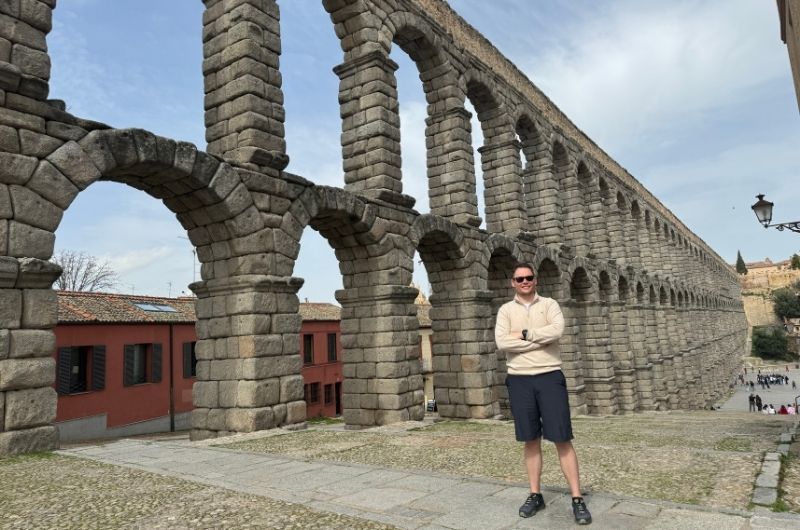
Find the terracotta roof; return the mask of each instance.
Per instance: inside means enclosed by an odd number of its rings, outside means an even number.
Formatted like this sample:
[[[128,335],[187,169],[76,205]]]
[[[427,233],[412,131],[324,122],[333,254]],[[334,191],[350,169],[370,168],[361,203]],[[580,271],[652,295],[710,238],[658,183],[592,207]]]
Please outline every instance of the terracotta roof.
[[[171,323],[194,323],[196,319],[194,307],[195,297],[170,298],[111,293],[62,291],[57,291],[58,305],[58,319],[60,323],[139,323],[148,322]],[[325,303],[300,303],[299,312],[304,321],[338,321],[341,317],[341,308],[333,304]],[[171,307],[175,311],[168,311]]]
[[[196,320],[193,297],[169,298],[110,293],[57,291],[58,305],[58,319],[60,323],[148,323],[152,322],[163,323],[192,323]]]
[[[195,297],[169,298],[110,293],[61,291],[56,291],[58,300],[58,319],[60,323],[194,323],[196,319],[194,308]],[[304,321],[339,321],[341,317],[341,308],[335,304],[325,303],[299,303],[299,313]],[[430,313],[430,304],[417,304],[417,314],[421,327],[431,327]]]

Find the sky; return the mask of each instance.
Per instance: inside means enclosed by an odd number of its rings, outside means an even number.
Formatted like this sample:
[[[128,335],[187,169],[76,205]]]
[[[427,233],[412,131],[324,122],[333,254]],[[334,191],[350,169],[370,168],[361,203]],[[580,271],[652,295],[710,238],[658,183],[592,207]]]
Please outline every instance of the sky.
[[[746,261],[781,260],[800,250],[800,235],[759,226],[750,208],[759,192],[775,203],[773,222],[800,221],[800,191],[797,175],[800,164],[800,119],[786,47],[780,39],[778,14],[774,1],[760,0],[492,0],[450,0],[450,5],[524,72],[566,115],[724,259],[733,264],[738,250]],[[68,112],[120,128],[141,127],[159,135],[191,142],[204,149],[201,21],[203,6],[201,0],[59,0],[48,41],[52,64],[50,98],[65,100]],[[56,248],[87,252],[109,263],[121,277],[117,291],[158,296],[191,295],[188,284],[200,279],[200,269],[182,226],[158,200],[122,184],[94,183],[72,203],[56,233]],[[321,184],[342,187],[338,80],[332,69],[344,60],[329,17],[319,0],[281,0],[282,70],[286,112],[287,170]],[[414,64],[396,45],[390,56],[396,61],[401,122],[404,192],[417,198],[416,210],[429,213],[425,178],[424,97]],[[342,285],[334,252],[312,228],[305,229],[294,275],[307,280],[299,293],[301,300],[335,303],[334,291]],[[415,263],[415,283],[429,290],[423,265]],[[478,122],[473,116],[474,146],[482,145]],[[482,189],[479,185],[479,211],[483,213]]]

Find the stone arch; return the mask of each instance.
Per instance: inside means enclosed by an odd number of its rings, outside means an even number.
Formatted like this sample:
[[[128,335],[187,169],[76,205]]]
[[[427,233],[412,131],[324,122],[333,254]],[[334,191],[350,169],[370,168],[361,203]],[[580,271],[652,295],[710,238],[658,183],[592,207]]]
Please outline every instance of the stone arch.
[[[541,248],[537,250],[537,254],[532,264],[536,267],[536,274],[538,279],[537,288],[537,292],[543,296],[558,299],[563,297],[562,287],[562,276],[558,265],[559,261],[556,253],[553,255],[547,252],[540,252]]]
[[[53,236],[45,236],[44,231],[55,232],[62,214],[80,191],[99,180],[119,182],[138,189],[159,200],[174,213],[196,247],[204,279],[211,279],[216,275],[209,262],[234,258],[238,252],[230,245],[264,229],[265,225],[248,189],[235,169],[212,156],[197,150],[194,145],[157,136],[141,129],[109,129],[90,132],[78,142],[66,142],[38,164],[19,199],[19,212],[25,211],[19,221],[34,228],[36,237],[20,240],[9,248],[9,255],[49,258],[52,253]],[[32,248],[44,241],[46,245]],[[29,207],[21,208],[27,202]]]
[[[416,65],[428,105],[427,109],[426,130],[428,186],[431,213],[443,216],[457,223],[479,226],[480,220],[475,189],[474,157],[469,139],[471,133],[470,114],[463,108],[466,94],[461,85],[459,75],[446,55],[444,44],[438,34],[418,15],[405,11],[394,11],[385,20],[386,33],[392,37],[388,44],[395,43],[407,54]],[[453,160],[461,161],[460,167],[454,168]],[[441,153],[448,153],[446,158]]]
[[[619,301],[627,304],[633,300],[634,300],[635,292],[631,288],[630,284],[627,278],[623,275],[619,275],[617,285],[617,297]]]
[[[521,175],[522,181],[526,222],[526,230],[537,233],[538,225],[536,214],[540,206],[540,194],[546,183],[542,177],[542,173],[546,167],[546,158],[544,154],[547,149],[545,137],[535,119],[527,112],[522,112],[515,122],[515,132],[519,141],[523,167]]]
[[[391,40],[386,38],[377,30],[373,38],[364,38],[370,33],[362,30],[369,28],[378,30],[381,26],[378,17],[372,13],[365,0],[355,0],[344,5],[337,0],[323,0],[323,6],[330,15],[340,42],[346,60],[365,55],[372,52],[381,51],[388,52],[391,46]],[[344,38],[351,35],[359,28],[365,35],[355,38]]]
[[[264,241],[269,230],[240,171],[186,142],[178,142],[138,129],[104,129],[90,132],[77,141],[67,141],[36,164],[18,200],[41,197],[24,209],[20,201],[17,208],[28,216],[41,207],[41,217],[51,223],[50,229],[55,230],[62,215],[53,209],[67,208],[78,193],[99,180],[119,182],[143,191],[163,202],[186,230],[201,262],[201,281],[191,285],[197,296],[198,378],[194,388],[195,411],[192,417],[193,439],[216,436],[221,432],[245,432],[300,422],[306,419],[301,387],[289,382],[277,402],[266,402],[255,386],[265,383],[264,368],[274,360],[263,357],[263,350],[283,342],[280,338],[270,347],[260,341],[266,331],[264,311],[259,302],[277,295],[272,280],[283,271],[288,275],[290,267],[278,268]],[[20,257],[25,254],[48,258],[52,252],[52,238],[25,237],[12,251]],[[212,359],[232,358],[243,350],[260,352],[244,362],[240,371],[210,370]],[[223,407],[219,399],[220,382],[236,386],[239,395],[235,406],[229,402]],[[55,315],[55,293],[43,290],[38,309],[43,313]],[[286,352],[288,362],[281,365],[287,376],[300,372],[296,350]],[[278,293],[295,291],[300,285],[286,277]],[[228,355],[227,347],[232,337],[236,339],[235,355]],[[285,330],[276,325],[272,336],[282,337]],[[55,318],[40,328],[50,328],[56,324]]]
[[[567,190],[575,176],[566,144],[560,135],[554,134],[551,140],[550,174],[552,179],[552,186],[551,193],[555,193],[550,201],[552,205],[549,211],[553,213],[545,238],[546,244],[564,240],[564,224],[565,202]]]
[[[526,229],[522,176],[522,169],[519,157],[520,146],[516,139],[516,131],[508,113],[508,107],[501,97],[502,93],[494,76],[475,68],[470,68],[464,73],[463,80],[467,96],[475,110],[483,132],[484,145],[479,148],[484,186],[485,211],[487,231],[491,233],[506,232],[518,232]]]
[[[595,295],[595,287],[586,269],[580,266],[575,266],[570,272],[570,298],[580,302],[587,302],[593,299]]]
[[[593,173],[586,161],[581,157],[577,162],[576,178],[578,195],[577,202],[574,206],[578,208],[575,226],[573,227],[575,251],[577,255],[586,255],[590,252],[591,244],[595,237],[600,237],[602,230],[601,224],[602,218],[599,211],[597,202],[598,198],[593,185]]]
[[[598,283],[599,300],[602,302],[610,302],[613,298],[613,281],[607,270],[599,270]]]

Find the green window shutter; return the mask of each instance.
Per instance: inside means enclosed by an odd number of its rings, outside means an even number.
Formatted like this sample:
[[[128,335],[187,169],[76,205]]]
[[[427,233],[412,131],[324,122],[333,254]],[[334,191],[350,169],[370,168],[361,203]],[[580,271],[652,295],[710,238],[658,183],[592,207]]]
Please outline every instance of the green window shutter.
[[[162,344],[158,343],[154,343],[152,346],[151,375],[150,382],[157,383],[161,382],[162,376]]]
[[[192,342],[187,342],[183,344],[182,352],[183,378],[187,379],[192,377],[191,371],[192,365],[191,353],[192,347]]]
[[[124,345],[124,359],[123,382],[123,386],[133,386],[134,371],[134,367],[135,345]]]
[[[63,347],[58,349],[57,356],[57,392],[60,394],[70,394],[70,385],[72,361],[72,347]]]
[[[92,379],[91,390],[104,390],[105,386],[105,371],[106,349],[105,345],[94,345],[92,351]]]

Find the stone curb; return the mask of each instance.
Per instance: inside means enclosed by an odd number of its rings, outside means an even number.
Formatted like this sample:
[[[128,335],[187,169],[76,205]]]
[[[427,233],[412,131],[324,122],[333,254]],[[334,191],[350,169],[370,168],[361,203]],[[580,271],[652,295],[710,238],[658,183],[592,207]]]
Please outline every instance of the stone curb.
[[[776,452],[767,452],[764,457],[760,472],[756,479],[755,484],[751,498],[751,503],[758,506],[772,506],[778,499],[778,492],[781,464],[781,456],[788,455],[790,446],[800,430],[800,420],[793,425],[787,427],[787,432],[781,434],[778,440],[778,444]]]

